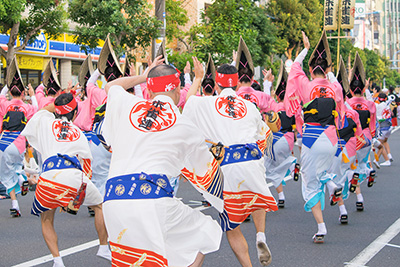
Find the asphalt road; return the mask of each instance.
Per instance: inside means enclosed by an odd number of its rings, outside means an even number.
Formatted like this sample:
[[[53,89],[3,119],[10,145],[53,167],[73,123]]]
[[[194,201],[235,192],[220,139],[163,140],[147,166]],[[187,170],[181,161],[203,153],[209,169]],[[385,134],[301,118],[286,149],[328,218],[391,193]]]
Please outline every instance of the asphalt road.
[[[399,230],[400,220],[396,223],[397,228],[390,227],[400,218],[400,211],[399,207],[400,195],[400,132],[396,132],[391,136],[390,141],[394,161],[391,167],[383,167],[377,171],[378,177],[377,182],[372,188],[362,185],[365,209],[363,212],[357,212],[355,206],[356,198],[353,193],[345,203],[348,211],[349,221],[348,225],[339,224],[339,208],[327,206],[324,212],[324,217],[328,232],[324,244],[313,244],[312,237],[317,229],[316,224],[311,213],[306,213],[303,208],[304,203],[301,194],[301,182],[288,181],[285,188],[286,202],[286,207],[276,212],[268,214],[266,226],[267,242],[271,250],[273,258],[271,266],[345,266],[359,255],[359,258],[367,258],[367,264],[357,266],[400,266],[400,239]],[[13,218],[9,217],[10,200],[0,200],[0,266],[12,266],[24,263],[28,263],[20,266],[33,266],[32,260],[44,262],[49,252],[42,237],[40,219],[29,214],[34,193],[30,192],[26,197],[18,197],[22,213],[21,218]],[[110,266],[110,263],[95,256],[97,250],[97,246],[84,245],[83,249],[76,246],[93,241],[97,238],[92,218],[88,216],[86,209],[81,209],[77,216],[63,213],[56,215],[55,225],[59,238],[60,251],[72,248],[72,254],[62,257],[66,266]],[[211,267],[240,266],[224,237],[219,251],[211,254],[207,255],[203,266]],[[242,223],[242,230],[249,244],[250,255],[254,266],[259,266],[256,253],[254,223]],[[178,195],[184,202],[193,205],[194,209],[201,206],[191,201],[201,201],[201,197],[189,184],[181,182]],[[211,207],[202,212],[218,219],[217,212]],[[51,257],[47,257],[47,262],[37,266],[52,266]],[[272,193],[277,196],[275,189],[271,188]]]

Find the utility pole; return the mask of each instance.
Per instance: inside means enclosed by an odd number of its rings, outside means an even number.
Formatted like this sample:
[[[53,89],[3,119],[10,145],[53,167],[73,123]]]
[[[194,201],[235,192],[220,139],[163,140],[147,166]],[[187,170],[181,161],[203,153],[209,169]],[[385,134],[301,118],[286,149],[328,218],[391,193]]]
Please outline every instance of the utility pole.
[[[165,0],[155,0],[155,15],[159,21],[160,20],[163,24],[164,25],[160,28],[159,35],[157,38],[153,39],[152,48],[152,60],[154,60],[156,54],[158,49],[165,39],[166,24],[165,15]]]

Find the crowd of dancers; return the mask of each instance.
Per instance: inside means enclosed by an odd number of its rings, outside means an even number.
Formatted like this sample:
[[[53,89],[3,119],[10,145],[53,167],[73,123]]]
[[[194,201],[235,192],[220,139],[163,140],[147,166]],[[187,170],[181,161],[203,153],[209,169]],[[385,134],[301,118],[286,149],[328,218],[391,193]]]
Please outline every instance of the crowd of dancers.
[[[305,211],[312,212],[318,228],[312,239],[314,243],[323,243],[328,231],[323,218],[326,188],[330,205],[339,205],[339,222],[345,225],[349,220],[344,201],[353,192],[357,197],[356,208],[361,212],[365,207],[360,185],[365,181],[370,188],[375,183],[376,173],[373,167],[390,166],[393,160],[388,141],[393,127],[397,125],[397,105],[400,101],[393,88],[381,90],[375,83],[370,86],[360,56],[356,54],[352,69],[348,72],[341,57],[336,76],[332,71],[332,61],[326,36],[324,31],[308,62],[311,81],[303,70],[303,61],[310,47],[307,36],[302,32],[304,48],[289,67],[281,63],[276,80],[271,70],[264,70],[263,90],[254,77],[254,65],[244,40],[240,39],[238,51],[234,51],[232,64],[224,64],[216,68],[210,54],[205,67],[193,56],[193,70],[188,62],[182,73],[168,63],[164,48],[160,47],[156,58],[141,75],[136,75],[135,67],[127,60],[121,69],[108,36],[94,71],[90,54],[81,66],[77,85],[62,89],[52,59],[46,66],[42,82],[37,88],[25,87],[15,57],[7,69],[7,82],[0,94],[1,135],[0,140],[0,181],[6,192],[0,198],[11,199],[11,217],[21,217],[17,194],[26,195],[32,187],[35,192],[31,213],[40,217],[44,239],[54,259],[54,266],[64,266],[58,247],[57,236],[53,225],[56,208],[75,215],[84,204],[94,218],[100,244],[97,255],[111,261],[112,266],[201,266],[205,254],[219,250],[223,231],[241,266],[251,266],[248,244],[239,227],[251,214],[256,230],[256,248],[261,266],[269,265],[272,259],[265,235],[266,213],[285,207],[284,180],[291,175],[296,182],[300,179]],[[219,222],[187,206],[175,197],[181,179],[187,179],[204,198],[204,202],[216,208],[220,214]],[[267,186],[266,180],[271,180],[278,194],[277,202]],[[102,74],[107,82],[104,89],[98,87],[97,81]],[[296,159],[293,150],[297,145],[301,156]],[[378,163],[382,154],[384,162]]]

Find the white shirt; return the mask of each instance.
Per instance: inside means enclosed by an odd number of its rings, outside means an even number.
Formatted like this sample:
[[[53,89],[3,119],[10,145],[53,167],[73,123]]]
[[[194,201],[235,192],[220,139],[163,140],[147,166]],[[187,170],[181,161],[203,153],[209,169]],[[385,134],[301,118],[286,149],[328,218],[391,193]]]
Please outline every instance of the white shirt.
[[[53,113],[46,110],[40,110],[29,120],[21,135],[25,136],[32,147],[33,147],[41,154],[43,161],[52,156],[57,155],[57,153],[64,154],[71,156],[77,156],[84,159],[92,159],[90,150],[87,139],[80,129],[71,122],[64,119],[56,119]]]
[[[191,121],[187,118],[182,116],[170,97],[163,95],[156,96],[154,100],[144,100],[128,93],[121,86],[113,86],[109,89],[107,106],[103,128],[103,135],[107,142],[113,149],[109,177],[114,177],[127,174],[144,172],[148,174],[165,174],[170,178],[178,176],[184,167],[190,170],[195,170],[196,174],[202,176],[207,172],[209,163],[214,159],[204,142],[205,138]],[[152,119],[148,111],[153,109],[155,101],[160,101],[163,109]],[[146,126],[151,120],[152,124]]]

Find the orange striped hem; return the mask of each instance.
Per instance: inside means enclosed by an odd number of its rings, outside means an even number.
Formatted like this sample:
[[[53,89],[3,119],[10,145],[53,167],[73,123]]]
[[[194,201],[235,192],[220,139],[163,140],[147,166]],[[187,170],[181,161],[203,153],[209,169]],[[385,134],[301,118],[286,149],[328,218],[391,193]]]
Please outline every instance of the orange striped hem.
[[[110,244],[112,256],[112,266],[119,267],[141,266],[152,267],[164,267],[168,266],[168,262],[166,258],[152,251],[130,247],[125,245],[118,244],[110,241]]]
[[[36,188],[35,195],[36,200],[44,207],[49,209],[53,209],[59,207],[63,207],[67,206],[68,202],[75,197],[77,193],[77,189],[58,183],[44,179],[40,177]]]
[[[267,196],[249,191],[231,192],[223,191],[224,201],[224,208],[228,215],[229,221],[239,224],[245,220],[247,216],[256,210],[260,209],[264,209],[266,212],[278,210],[275,199],[271,196]]]

